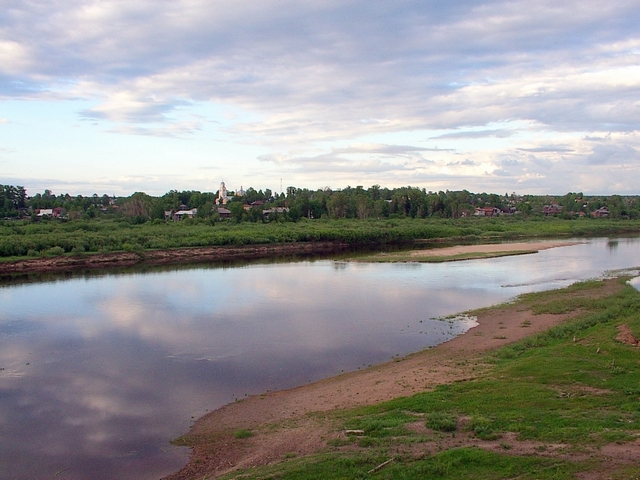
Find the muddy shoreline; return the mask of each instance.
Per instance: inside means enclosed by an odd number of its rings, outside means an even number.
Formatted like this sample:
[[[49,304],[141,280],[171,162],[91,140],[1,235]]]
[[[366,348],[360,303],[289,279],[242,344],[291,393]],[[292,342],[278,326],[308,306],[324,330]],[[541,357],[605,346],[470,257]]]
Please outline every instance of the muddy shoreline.
[[[142,266],[154,266],[211,262],[228,262],[271,258],[325,255],[346,252],[354,247],[346,243],[330,242],[306,242],[304,243],[289,243],[258,245],[195,247],[166,250],[152,250],[140,252],[120,252],[32,258],[8,262],[0,262],[0,276],[7,276],[37,273],[61,273]]]

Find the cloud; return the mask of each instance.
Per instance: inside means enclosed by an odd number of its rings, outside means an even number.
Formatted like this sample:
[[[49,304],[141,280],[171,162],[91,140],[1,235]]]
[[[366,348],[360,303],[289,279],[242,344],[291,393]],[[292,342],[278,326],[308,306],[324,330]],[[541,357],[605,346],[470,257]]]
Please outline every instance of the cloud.
[[[363,160],[353,160],[330,153],[311,157],[293,157],[281,155],[266,155],[258,157],[260,161],[274,163],[298,170],[302,170],[306,173],[350,173],[369,174],[411,170],[405,165],[381,161],[377,159]]]
[[[0,39],[0,65],[2,65],[2,71],[8,74],[15,74],[31,67],[29,58],[30,56],[27,46],[18,42],[9,40],[4,40]]]
[[[505,158],[500,162],[502,166],[511,167],[521,165],[521,162],[516,159],[512,158]]]
[[[573,152],[573,149],[565,145],[542,145],[538,147],[528,148],[518,148],[517,150],[525,152],[538,153],[569,153]]]
[[[480,139],[489,137],[502,138],[507,138],[513,135],[515,132],[503,129],[495,129],[493,130],[467,131],[453,132],[432,137],[430,139]]]
[[[450,162],[446,164],[449,166],[454,166],[458,165],[463,166],[475,166],[476,164],[477,163],[472,160],[468,159],[463,160],[465,161]]]
[[[519,108],[521,117],[550,100],[580,100],[605,86],[638,90],[637,76],[624,53],[638,45],[629,44],[635,23],[623,16],[632,10],[633,2],[623,2],[603,9],[599,2],[557,4],[543,3],[522,16],[524,2],[462,2],[456,5],[406,2],[399,6],[381,5],[371,9],[369,2],[307,2],[273,1],[255,2],[135,2],[72,2],[39,6],[14,2],[7,32],[19,41],[4,42],[9,61],[4,70],[31,80],[40,77],[44,89],[60,85],[59,79],[74,78],[114,92],[106,102],[83,114],[118,121],[149,121],[172,109],[174,100],[234,102],[250,109],[270,112],[271,129],[264,123],[262,133],[281,136],[284,122],[303,127],[336,130],[345,122],[356,131],[398,131],[401,122],[431,127],[487,124],[488,119],[501,120]],[[588,72],[574,68],[586,54],[593,58]],[[595,110],[608,98],[606,94],[593,104]],[[550,122],[544,110],[536,117]],[[611,60],[611,49],[622,56]],[[464,101],[472,95],[473,101],[465,107]],[[606,40],[616,41],[607,50]],[[620,39],[628,44],[620,51]],[[486,133],[499,136],[507,132]]]
[[[153,97],[145,98],[141,98],[130,92],[120,92],[111,96],[108,100],[95,107],[79,112],[83,118],[100,120],[107,119],[117,122],[132,123],[138,123],[161,122],[166,119],[166,114],[175,110],[176,106],[168,102],[159,101]]]
[[[121,125],[108,130],[113,133],[132,135],[141,135],[155,137],[182,137],[185,135],[194,133],[202,128],[201,122],[197,121],[190,121],[188,122],[172,123],[168,125],[156,125],[140,127],[141,126]]]
[[[0,22],[0,101],[82,102],[75,110],[81,119],[99,122],[100,131],[152,140],[157,137],[198,142],[203,150],[211,135],[223,137],[248,172],[256,158],[297,173],[296,178],[327,183],[333,168],[344,176],[388,174],[377,183],[446,177],[469,182],[468,175],[493,176],[506,171],[530,185],[558,166],[582,161],[582,168],[632,159],[640,146],[637,140],[640,79],[637,0],[622,0],[604,4],[598,0],[551,1],[499,0],[448,2],[405,1],[398,3],[364,1],[222,0],[131,1],[72,0],[46,3],[6,0]],[[456,149],[432,149],[435,140],[451,141]],[[307,171],[323,172],[324,179],[301,176]],[[518,166],[501,163],[508,156],[518,159]],[[75,155],[79,157],[87,150],[78,142]],[[467,165],[460,158],[474,159]]]
[[[586,157],[586,163],[589,165],[622,165],[637,164],[640,160],[640,155],[637,150],[629,146],[612,144],[600,144],[595,146],[594,147],[592,153]]]
[[[452,149],[444,149],[428,148],[405,145],[366,144],[355,144],[348,147],[334,149],[333,154],[378,154],[394,156],[411,155],[422,152],[443,151],[452,151]]]

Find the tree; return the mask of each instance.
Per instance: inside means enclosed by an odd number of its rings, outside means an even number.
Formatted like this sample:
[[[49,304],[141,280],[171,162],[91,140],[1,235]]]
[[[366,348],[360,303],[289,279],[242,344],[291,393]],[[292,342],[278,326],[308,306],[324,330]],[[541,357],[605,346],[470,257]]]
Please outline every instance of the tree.
[[[153,198],[143,192],[136,192],[125,200],[121,210],[124,215],[131,218],[136,222],[143,222],[149,220],[155,202]]]
[[[231,213],[231,218],[235,220],[238,223],[240,223],[246,215],[243,204],[238,201],[232,201],[226,204]]]
[[[360,219],[364,219],[368,218],[372,215],[374,203],[372,199],[368,196],[364,194],[358,194],[355,196],[355,200],[357,216]]]
[[[331,196],[327,202],[327,207],[329,215],[334,218],[345,218],[347,214],[348,210],[348,198],[346,194],[342,192],[336,192]]]

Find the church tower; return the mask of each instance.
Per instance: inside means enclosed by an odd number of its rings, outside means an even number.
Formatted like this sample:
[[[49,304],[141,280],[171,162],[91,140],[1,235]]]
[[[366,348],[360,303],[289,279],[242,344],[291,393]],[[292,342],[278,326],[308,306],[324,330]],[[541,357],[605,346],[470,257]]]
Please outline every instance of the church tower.
[[[227,191],[226,186],[224,182],[221,182],[218,195],[218,202],[216,203],[224,205],[227,203],[228,199]]]

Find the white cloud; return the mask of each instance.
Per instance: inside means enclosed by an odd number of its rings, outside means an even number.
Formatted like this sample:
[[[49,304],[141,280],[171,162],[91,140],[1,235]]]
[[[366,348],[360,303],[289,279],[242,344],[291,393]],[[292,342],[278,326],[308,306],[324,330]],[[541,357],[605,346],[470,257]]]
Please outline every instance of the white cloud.
[[[241,0],[156,2],[80,1],[35,3],[7,0],[0,26],[0,101],[82,101],[85,106],[75,109],[81,118],[97,121],[103,132],[138,136],[148,141],[156,138],[193,140],[205,153],[212,135],[229,143],[226,148],[247,172],[263,158],[276,169],[287,167],[293,178],[325,184],[334,179],[356,184],[359,174],[383,184],[447,175],[464,189],[475,174],[484,181],[487,175],[542,188],[542,165],[574,165],[577,158],[585,159],[579,168],[620,165],[637,152],[638,110],[640,106],[640,37],[637,31],[637,0],[604,3],[598,0],[560,2],[488,1],[375,3],[365,2],[266,0],[260,3]],[[604,138],[614,134],[604,147],[586,147],[589,138]],[[513,167],[500,162],[511,154],[519,160],[521,171],[516,175]],[[68,135],[76,141],[78,158],[87,150],[79,136]],[[560,188],[583,175],[568,175],[564,184],[549,182],[549,188]],[[117,135],[106,135],[104,144],[116,142]],[[400,142],[387,141],[393,135],[404,136]],[[242,160],[245,151],[260,152]],[[309,176],[310,167],[324,178]],[[124,175],[122,171],[113,173],[113,181]],[[22,152],[30,147],[11,144]]]

